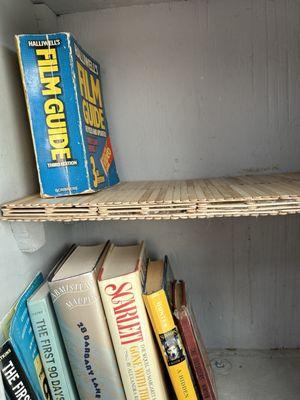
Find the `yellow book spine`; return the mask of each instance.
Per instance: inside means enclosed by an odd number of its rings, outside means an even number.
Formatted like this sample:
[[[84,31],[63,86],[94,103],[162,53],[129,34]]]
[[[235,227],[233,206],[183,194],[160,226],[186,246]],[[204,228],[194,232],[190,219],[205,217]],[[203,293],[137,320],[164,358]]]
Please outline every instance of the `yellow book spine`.
[[[165,291],[162,289],[154,293],[147,295],[143,295],[145,304],[160,348],[176,395],[178,400],[184,400],[188,399],[193,400],[197,400],[197,396],[193,384],[187,362],[186,354],[178,331],[173,318],[166,295]]]

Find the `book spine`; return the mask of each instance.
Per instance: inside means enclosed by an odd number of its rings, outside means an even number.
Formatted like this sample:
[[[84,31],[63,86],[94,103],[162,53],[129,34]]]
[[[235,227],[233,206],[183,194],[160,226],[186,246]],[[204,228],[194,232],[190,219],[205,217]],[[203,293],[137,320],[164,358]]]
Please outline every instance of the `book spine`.
[[[40,301],[28,302],[28,307],[35,336],[46,375],[53,400],[59,400],[63,399],[67,400],[77,400],[78,396],[76,392],[75,384],[72,379],[68,370],[69,366],[65,359],[66,355],[65,350],[60,342],[60,333],[56,326],[54,316],[50,314],[52,310],[48,307],[45,299],[41,299]]]
[[[203,400],[216,400],[212,386],[206,370],[205,363],[195,337],[193,333],[193,328],[191,324],[190,320],[184,307],[182,310],[176,312],[175,316],[179,330],[181,334],[184,345],[187,353],[190,360],[191,366]]]
[[[15,311],[10,322],[9,333],[9,339],[12,346],[37,396],[41,400],[50,400],[51,398],[50,390],[41,360],[30,319],[29,313],[27,305],[27,301],[32,294],[38,289],[43,282],[43,276],[39,272],[20,297],[16,306]]]
[[[119,180],[114,159],[114,156],[111,144],[102,93],[100,66],[95,60],[86,53],[72,36],[70,42],[71,47],[72,67],[76,83],[74,87],[75,89],[79,116],[80,116],[82,140],[85,145],[86,158],[88,161],[86,166],[90,181],[91,188],[95,190],[118,183]]]
[[[10,342],[6,341],[2,346],[0,352],[0,364],[1,372],[6,393],[9,399],[14,400],[24,399],[29,400],[38,400],[29,381],[16,355]]]
[[[139,271],[134,273],[119,277],[102,281],[99,281],[99,285],[102,299],[121,374],[127,399],[130,400],[145,399],[154,400],[164,400],[169,398],[164,381],[159,357],[152,334],[150,325],[144,303],[142,297],[142,289],[139,275]]]
[[[105,317],[101,301],[98,286],[94,274],[90,273],[84,275],[59,281],[49,282],[50,292],[61,331],[65,344],[70,363],[79,394],[81,399],[121,400],[125,400],[125,397],[114,352]]]
[[[152,324],[153,329],[156,335],[158,343],[173,386],[176,395],[178,400],[183,400],[187,399],[196,400],[197,396],[189,369],[186,354],[181,339],[180,335],[174,322],[165,291],[163,289],[148,295],[144,295],[144,299]]]

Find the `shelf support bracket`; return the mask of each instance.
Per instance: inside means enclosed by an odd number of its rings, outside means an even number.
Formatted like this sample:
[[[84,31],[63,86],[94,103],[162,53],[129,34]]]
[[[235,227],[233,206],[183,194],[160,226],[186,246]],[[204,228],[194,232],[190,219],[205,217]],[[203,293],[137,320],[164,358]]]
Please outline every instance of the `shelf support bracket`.
[[[37,251],[45,245],[46,241],[44,223],[37,224],[39,223],[18,222],[20,223],[10,223],[11,230],[16,242],[18,247],[22,252],[27,253],[33,253]]]

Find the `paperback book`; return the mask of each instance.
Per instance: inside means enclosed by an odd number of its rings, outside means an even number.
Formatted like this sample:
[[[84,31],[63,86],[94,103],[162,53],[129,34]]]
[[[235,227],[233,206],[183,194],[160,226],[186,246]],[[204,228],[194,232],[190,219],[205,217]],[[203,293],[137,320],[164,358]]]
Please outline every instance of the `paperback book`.
[[[47,281],[28,299],[27,303],[34,332],[47,379],[49,384],[50,389],[53,400],[79,400],[79,398],[63,341],[61,335],[51,299]]]
[[[190,362],[191,367],[193,371],[195,379],[203,400],[217,400],[217,393],[212,370],[206,349],[205,347],[192,310],[191,306],[188,305],[187,299],[185,282],[181,281],[175,281],[173,288],[174,316],[183,340]]]
[[[38,400],[24,370],[21,365],[9,340],[1,346],[0,351],[1,384],[0,393],[0,399],[4,400],[5,396],[11,400],[18,400],[22,399],[31,400]],[[5,393],[2,383],[2,375],[3,379],[5,388]]]
[[[54,33],[52,34],[16,35],[16,42],[32,134],[42,197],[55,197],[95,192],[103,188],[111,186],[119,182],[109,134],[102,93],[100,66],[78,43],[70,33]]]
[[[51,396],[50,391],[39,353],[33,330],[31,323],[27,306],[27,300],[43,282],[43,277],[41,273],[39,273],[25,290],[6,316],[1,322],[1,343],[8,342],[16,355],[32,387],[34,392],[39,400],[50,400]]]
[[[178,400],[183,400],[187,399],[194,400],[198,398],[196,390],[193,383],[193,379],[189,367],[186,352],[182,342],[180,334],[175,324],[170,306],[170,300],[172,295],[171,291],[173,275],[169,266],[167,256],[164,261],[157,261],[149,262],[147,270],[147,274],[144,291],[144,299],[146,306],[158,344],[170,377],[176,396]]]

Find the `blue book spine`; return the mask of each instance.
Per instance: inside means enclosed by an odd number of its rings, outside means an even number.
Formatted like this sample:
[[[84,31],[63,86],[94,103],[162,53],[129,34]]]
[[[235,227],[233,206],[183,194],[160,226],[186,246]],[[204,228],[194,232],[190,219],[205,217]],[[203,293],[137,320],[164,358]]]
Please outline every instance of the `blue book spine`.
[[[53,400],[78,400],[79,398],[75,383],[71,371],[65,348],[54,312],[52,303],[48,291],[43,298],[35,300],[28,300],[28,307],[33,328],[43,365],[50,389]]]
[[[43,368],[38,349],[31,323],[27,306],[27,300],[37,289],[43,282],[43,277],[41,273],[39,273],[23,293],[16,304],[15,311],[10,324],[9,333],[9,339],[14,350],[30,382],[38,399],[43,400],[45,399],[50,400],[51,398],[49,387],[47,381]]]
[[[53,34],[17,35],[16,40],[18,53],[35,151],[42,197],[54,197],[94,192],[103,188],[114,185],[119,181],[109,135],[102,94],[99,64],[84,51],[69,33],[57,33]]]

